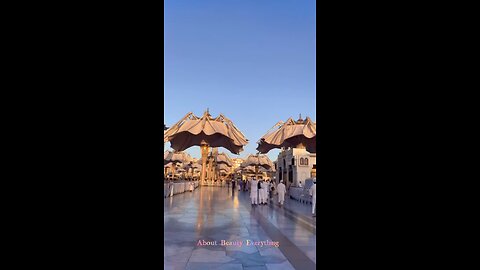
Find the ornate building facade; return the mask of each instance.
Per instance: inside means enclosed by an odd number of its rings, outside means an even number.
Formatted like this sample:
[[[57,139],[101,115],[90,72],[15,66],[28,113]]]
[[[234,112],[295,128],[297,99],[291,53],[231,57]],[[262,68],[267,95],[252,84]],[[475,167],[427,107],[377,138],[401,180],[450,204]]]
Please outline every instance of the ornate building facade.
[[[276,182],[283,180],[287,186],[298,186],[300,182],[304,185],[306,179],[316,177],[316,154],[307,152],[305,149],[299,148],[290,148],[280,152],[277,159],[276,163]]]

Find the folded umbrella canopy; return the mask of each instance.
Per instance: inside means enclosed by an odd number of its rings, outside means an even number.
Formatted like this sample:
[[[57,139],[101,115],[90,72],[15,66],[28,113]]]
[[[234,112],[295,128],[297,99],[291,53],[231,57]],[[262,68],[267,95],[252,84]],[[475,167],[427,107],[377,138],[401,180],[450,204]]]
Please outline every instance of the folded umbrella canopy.
[[[169,141],[173,150],[182,151],[192,146],[201,146],[202,166],[201,180],[203,183],[205,179],[206,161],[209,147],[223,147],[235,154],[239,154],[248,141],[239,129],[234,125],[232,121],[221,114],[213,119],[208,110],[200,117],[196,117],[193,113],[189,113],[179,121],[168,129],[164,134],[164,142]]]
[[[284,123],[280,121],[271,129],[276,129],[268,132],[257,142],[258,144],[257,151],[264,154],[275,148],[289,147],[294,148],[304,148],[311,153],[316,153],[316,123],[312,121],[308,116],[305,120],[301,119],[301,118],[296,121],[290,118]]]

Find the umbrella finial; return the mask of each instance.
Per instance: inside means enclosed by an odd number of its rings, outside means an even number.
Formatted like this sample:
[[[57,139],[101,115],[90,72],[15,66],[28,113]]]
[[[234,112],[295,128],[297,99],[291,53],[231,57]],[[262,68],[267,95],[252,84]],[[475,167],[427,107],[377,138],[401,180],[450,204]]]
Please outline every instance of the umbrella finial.
[[[303,119],[301,118],[301,114],[299,114],[299,119],[296,121],[292,121],[295,123],[299,124],[303,123]]]

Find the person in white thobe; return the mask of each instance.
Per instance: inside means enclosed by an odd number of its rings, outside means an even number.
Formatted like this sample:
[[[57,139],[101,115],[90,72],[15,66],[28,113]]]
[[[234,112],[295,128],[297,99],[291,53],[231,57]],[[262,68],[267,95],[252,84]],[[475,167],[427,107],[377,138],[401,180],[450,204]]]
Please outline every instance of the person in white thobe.
[[[257,180],[253,178],[250,182],[251,183],[250,188],[250,194],[252,205],[254,205],[258,204],[258,182]]]
[[[190,182],[190,187],[189,185],[190,191],[191,192],[193,192],[194,188],[194,183],[192,182]]]
[[[263,204],[267,204],[268,200],[268,183],[266,181],[262,181],[262,202]]]
[[[316,179],[314,178],[313,184],[309,191],[309,193],[312,198],[312,215],[315,216],[316,199]]]
[[[171,181],[169,186],[170,190],[169,194],[170,192],[170,197],[171,197],[175,194],[173,193],[174,191],[174,186],[173,181]]]
[[[263,195],[262,184],[262,180],[258,180],[257,189],[258,187],[258,196],[259,204],[263,204]]]
[[[283,183],[283,181],[282,179],[278,185],[277,184],[277,188],[278,200],[279,204],[283,205],[285,199],[286,187]]]

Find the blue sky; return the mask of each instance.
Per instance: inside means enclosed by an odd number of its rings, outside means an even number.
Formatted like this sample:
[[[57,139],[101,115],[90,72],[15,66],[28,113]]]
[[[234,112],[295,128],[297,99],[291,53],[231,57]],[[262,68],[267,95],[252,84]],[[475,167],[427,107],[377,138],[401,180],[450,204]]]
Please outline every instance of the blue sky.
[[[208,108],[212,115],[216,116],[220,113],[231,119],[250,141],[240,157],[256,152],[257,142],[276,122],[293,117],[297,119],[300,114],[316,120],[316,3],[312,0],[165,0],[164,48],[164,81],[165,123],[170,127],[190,111],[199,116]],[[200,157],[199,147],[193,147],[187,150],[193,157]],[[276,160],[279,150],[272,150],[267,154],[272,160]],[[233,157],[239,157],[222,148],[221,150]],[[168,143],[164,146],[169,149]]]

